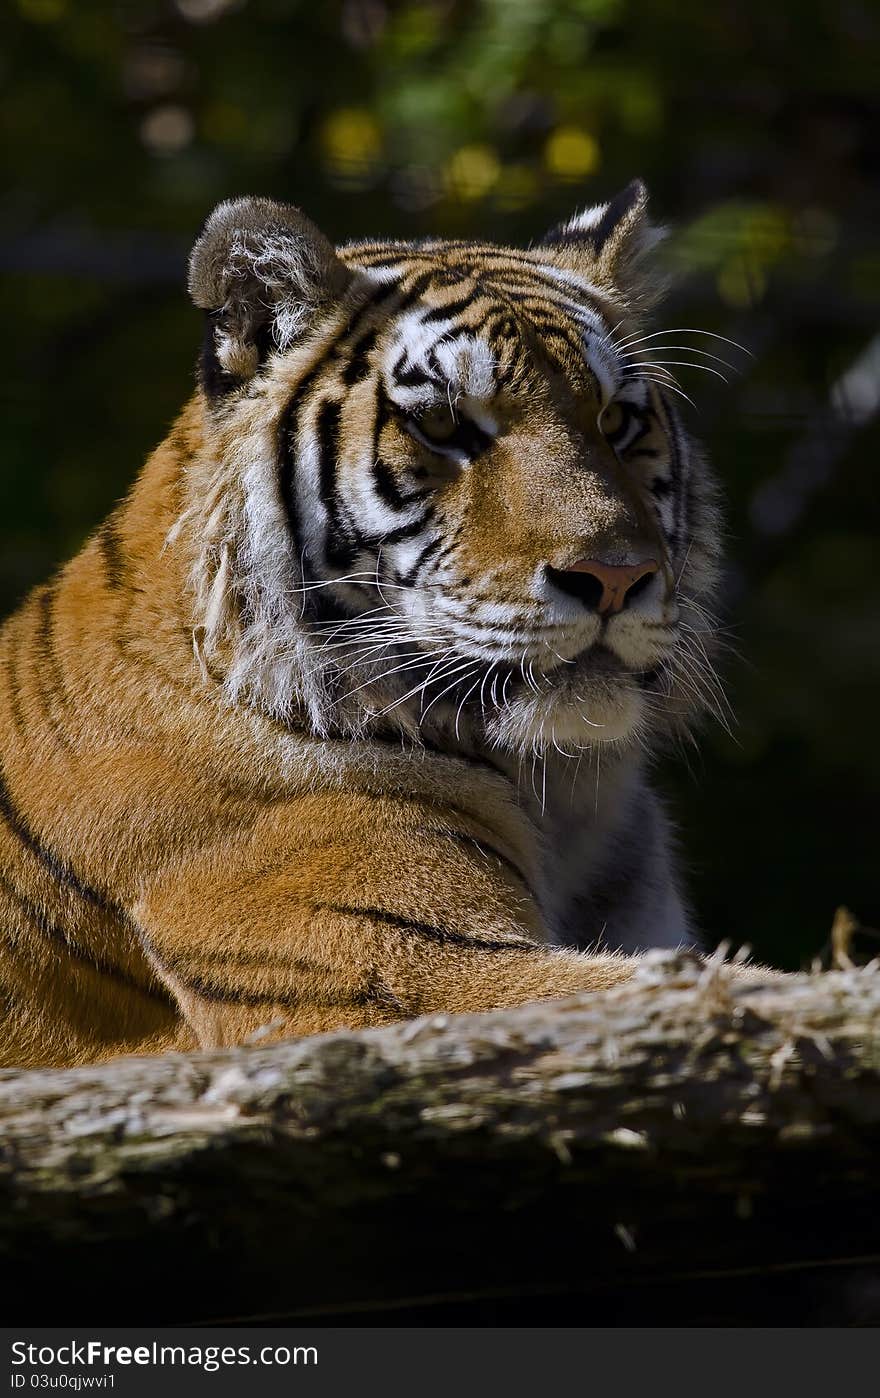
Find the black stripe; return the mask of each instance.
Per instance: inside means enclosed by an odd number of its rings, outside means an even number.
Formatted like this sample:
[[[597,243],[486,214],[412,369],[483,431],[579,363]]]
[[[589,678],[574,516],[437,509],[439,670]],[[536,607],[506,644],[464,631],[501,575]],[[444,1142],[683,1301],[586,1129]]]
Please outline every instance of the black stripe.
[[[83,881],[69,865],[59,857],[32,832],[14,804],[0,766],[0,816],[18,840],[52,876],[61,885],[71,889],[91,905],[119,916],[123,916],[122,910],[114,905],[106,896]]]
[[[460,522],[454,529],[452,533],[439,541],[441,545],[440,551],[435,558],[435,568],[448,557],[453,554],[464,532],[464,525]]]
[[[339,433],[341,414],[341,404],[334,400],[327,400],[320,406],[316,427],[318,441],[320,494],[327,518],[325,545],[325,560],[328,567],[346,571],[350,569],[355,555],[355,546],[350,531],[341,519],[337,489],[337,476]]]
[[[143,928],[134,928],[142,948],[185,988],[193,991],[209,1001],[253,1005],[262,1005],[270,1003],[286,1003],[284,992],[252,992],[224,986],[211,979],[196,975],[187,974],[181,965],[193,959],[186,955],[179,956],[163,952],[157,947],[152,938]]]
[[[174,975],[185,989],[193,991],[204,999],[212,1002],[231,1003],[246,1005],[264,1005],[268,1003],[285,1003],[285,996],[281,992],[269,994],[261,992],[251,992],[225,986],[201,976],[182,976],[166,962],[169,967],[169,973]]]
[[[301,1007],[305,1003],[336,1008],[344,1008],[363,1002],[364,996],[359,993],[347,995],[329,995],[320,993],[304,997],[295,992],[282,990],[262,991],[252,991],[224,985],[203,976],[180,976],[173,972],[184,987],[211,1002],[255,1006],[278,1004],[290,1009]]]
[[[55,714],[56,702],[60,701],[63,706],[67,701],[66,691],[53,641],[54,613],[56,590],[55,585],[47,585],[40,593],[38,603],[40,614],[34,637],[37,659],[34,667],[38,694],[42,702],[43,715],[60,745],[67,750],[71,750],[71,744],[64,727]]]
[[[529,303],[533,298],[512,293],[513,298],[519,303],[523,315],[540,334],[541,345],[544,349],[549,338],[562,343],[575,358],[587,362],[586,347],[581,337],[573,332],[571,318],[560,308],[558,316],[554,316],[544,308]]]
[[[295,397],[290,400],[282,415],[279,430],[280,457],[279,470],[282,500],[296,556],[305,571],[305,559],[301,523],[299,518],[298,499],[295,487],[296,479],[294,456],[299,402]]]
[[[373,462],[378,461],[381,455],[381,438],[384,429],[391,419],[394,409],[391,401],[383,384],[380,382],[377,386],[374,396],[374,414],[372,430],[372,438],[371,455]]]
[[[407,494],[402,491],[394,474],[381,455],[380,440],[384,429],[396,408],[383,389],[377,394],[373,433],[371,475],[376,493],[386,506],[395,511],[406,509],[433,494],[429,489],[418,489]],[[365,549],[372,544],[391,545],[416,535],[424,528],[433,516],[433,507],[429,507],[415,519],[379,536],[373,536],[357,531],[357,544]]]
[[[279,430],[281,493],[294,545],[300,558],[304,559],[296,489],[296,439],[300,414],[306,406],[306,397],[320,374],[345,340],[357,331],[362,321],[393,296],[401,294],[397,282],[390,282],[380,287],[375,295],[359,306],[339,333],[328,342],[321,354],[296,387],[281,419]]]
[[[100,527],[95,536],[100,550],[103,563],[106,583],[110,590],[117,590],[127,585],[127,567],[114,516],[111,514]]]
[[[443,535],[438,535],[424,546],[411,566],[405,573],[397,573],[397,580],[400,584],[408,586],[413,584],[418,573],[424,565],[443,544]]]
[[[371,473],[376,493],[387,506],[396,511],[408,509],[410,505],[430,494],[429,490],[424,489],[408,494],[401,492],[398,482],[388,464],[376,454],[371,467]]]
[[[369,991],[359,991],[348,995],[304,994],[280,988],[261,991],[227,985],[208,975],[188,972],[186,965],[194,959],[212,961],[225,965],[232,963],[243,966],[255,965],[264,970],[270,969],[273,962],[286,972],[299,973],[306,976],[323,975],[330,981],[333,969],[322,963],[294,956],[278,956],[269,958],[247,950],[238,952],[218,951],[198,951],[191,956],[160,953],[145,933],[141,932],[139,938],[143,946],[186,989],[192,991],[210,1002],[258,1006],[277,1004],[293,1009],[310,1002],[323,1006],[342,1008],[365,1003],[372,997]]]
[[[402,268],[412,260],[410,253],[411,244],[404,243],[390,246],[384,243],[361,245],[354,244],[339,250],[357,266],[372,269]]]
[[[432,375],[418,365],[412,365],[408,368],[405,367],[408,356],[408,350],[404,348],[391,371],[391,376],[398,387],[418,387],[429,385],[439,389]]]
[[[476,293],[472,293],[445,304],[432,307],[421,319],[421,325],[426,325],[454,317],[472,308],[476,297]]]
[[[542,258],[539,251],[521,248],[509,248],[496,244],[464,239],[440,240],[433,236],[407,242],[372,244],[351,244],[341,251],[354,262],[359,263],[359,254],[371,258],[369,266],[397,266],[411,262],[424,262],[433,258],[439,253],[448,259],[450,254],[464,254],[472,260],[469,264],[459,257],[453,265],[467,267],[470,275],[480,275],[479,261],[510,263],[523,268],[534,268],[537,273],[546,272],[548,265],[546,258]]]
[[[486,335],[496,351],[496,362],[494,374],[497,389],[506,386],[513,387],[516,381],[526,373],[525,347],[521,330],[510,311],[506,308],[486,317]]]
[[[194,992],[204,999],[213,1002],[230,1003],[253,1006],[271,1003],[285,1003],[284,993],[273,993],[251,992],[224,986],[200,976],[181,977],[176,972],[172,972],[186,989]]]
[[[393,253],[380,249],[373,251],[364,248],[359,256],[356,246],[346,250],[354,263],[367,267],[394,267],[403,279],[420,268],[429,268],[421,274],[439,286],[448,286],[452,280],[450,273],[457,272],[456,280],[473,279],[481,287],[507,281],[521,285],[531,284],[546,290],[549,295],[561,296],[566,294],[554,274],[552,260],[525,249],[511,249],[489,244],[477,244],[459,240],[444,241],[427,240],[403,245]],[[439,253],[446,258],[455,253],[466,255],[445,268],[438,267],[435,260]],[[568,297],[570,301],[587,300],[589,293],[585,292],[583,298],[575,295],[576,288],[569,288]]]
[[[595,328],[583,319],[583,312],[587,307],[599,315],[598,307],[564,292],[560,287],[549,282],[536,284],[532,279],[507,280],[503,287],[496,288],[499,299],[513,304],[530,306],[535,314],[563,316],[583,324],[584,330],[595,332]]]
[[[527,307],[523,311],[523,318],[531,332],[532,348],[537,348],[542,358],[549,360],[558,367],[563,377],[571,381],[571,363],[583,368],[595,378],[585,345],[580,338],[558,319],[533,314]]]
[[[215,950],[200,947],[191,953],[171,954],[165,959],[165,963],[176,974],[185,974],[185,964],[196,961],[200,964],[215,964],[225,967],[231,965],[267,970],[272,966],[279,966],[286,970],[293,970],[303,975],[328,974],[331,968],[324,962],[297,956],[291,956],[286,953],[278,954],[248,946],[238,950],[231,950],[225,947]]]
[[[403,294],[400,305],[395,309],[398,316],[407,310],[430,288],[436,283],[438,269],[434,266],[429,266],[428,269],[412,276],[411,281],[406,273],[402,279],[402,288]]]
[[[474,950],[498,951],[511,950],[532,952],[540,949],[536,943],[528,941],[499,941],[469,936],[447,928],[429,924],[373,907],[361,908],[344,905],[316,904],[318,910],[361,919],[370,919],[404,932],[441,945],[452,945]]]
[[[616,229],[644,193],[641,183],[637,180],[631,182],[613,198],[609,201],[605,211],[598,223],[588,231],[597,255]]]
[[[320,456],[319,471],[323,503],[331,509],[335,495],[341,406],[338,400],[329,399],[324,402],[319,409],[316,427]]]
[[[349,361],[343,373],[343,379],[346,385],[350,387],[363,380],[369,372],[371,365],[369,356],[378,341],[378,328],[374,326],[365,332],[352,348]]]
[[[434,518],[435,510],[431,507],[411,522],[399,526],[395,529],[377,537],[365,538],[364,544],[380,544],[384,546],[393,545],[413,537],[422,532]]]
[[[400,490],[397,480],[388,466],[381,457],[380,440],[383,429],[390,419],[394,406],[383,389],[377,395],[373,428],[372,459],[371,471],[375,491],[388,507],[395,510],[405,509],[432,494],[431,490],[423,489],[414,491],[407,495]],[[357,543],[365,548],[372,544],[391,545],[413,536],[421,531],[434,515],[433,507],[428,507],[417,518],[377,537],[358,533]]]
[[[14,805],[1,765],[0,768],[0,815],[10,830],[20,842],[60,885],[73,891],[89,904],[114,918],[131,931],[146,952],[152,950],[146,937],[123,907],[81,879],[67,862],[60,858],[31,831]]]
[[[0,886],[7,896],[17,904],[26,917],[47,940],[90,969],[150,998],[160,999],[170,1006],[174,1003],[169,991],[157,980],[150,987],[123,972],[118,967],[75,942],[64,930],[49,920],[44,911],[16,889],[4,875],[0,874]]]

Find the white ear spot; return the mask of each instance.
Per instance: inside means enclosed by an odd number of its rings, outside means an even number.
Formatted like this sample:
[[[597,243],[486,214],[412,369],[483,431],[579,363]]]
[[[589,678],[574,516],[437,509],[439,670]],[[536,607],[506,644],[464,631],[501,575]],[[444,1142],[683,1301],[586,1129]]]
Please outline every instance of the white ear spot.
[[[574,215],[564,226],[565,232],[587,232],[600,224],[608,209],[608,202],[591,206]]]
[[[663,292],[665,280],[645,257],[663,236],[663,230],[653,227],[647,220],[648,194],[641,180],[634,180],[610,201],[585,208],[565,223],[546,234],[545,244],[555,264],[571,272],[588,275],[596,283],[614,291],[625,299],[631,308],[647,309]]]

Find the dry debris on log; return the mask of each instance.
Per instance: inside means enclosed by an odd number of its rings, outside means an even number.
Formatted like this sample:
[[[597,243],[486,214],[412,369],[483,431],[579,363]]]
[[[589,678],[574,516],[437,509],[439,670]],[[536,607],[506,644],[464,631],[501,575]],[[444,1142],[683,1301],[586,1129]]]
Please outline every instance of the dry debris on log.
[[[612,991],[477,1016],[435,1016],[382,1029],[185,1056],[122,1059],[91,1069],[0,1073],[0,1250],[16,1283],[9,1320],[150,1324],[277,1317],[353,1323],[877,1323],[880,1319],[880,968],[740,980],[728,965],[660,953],[648,955],[632,983]]]

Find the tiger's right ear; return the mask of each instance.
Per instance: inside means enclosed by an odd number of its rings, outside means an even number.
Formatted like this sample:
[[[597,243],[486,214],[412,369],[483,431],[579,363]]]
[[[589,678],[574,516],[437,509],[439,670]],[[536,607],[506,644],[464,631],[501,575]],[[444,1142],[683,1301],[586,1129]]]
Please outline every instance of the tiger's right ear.
[[[208,336],[201,368],[202,386],[211,394],[222,393],[254,375],[272,348],[287,349],[320,309],[341,297],[353,276],[320,230],[295,207],[260,198],[244,198],[219,204],[210,216],[190,255],[188,286],[194,304],[209,313]]]
[[[581,275],[622,299],[634,309],[649,307],[665,291],[665,278],[656,271],[649,255],[665,235],[665,230],[650,223],[648,219],[648,193],[643,181],[636,179],[609,202],[586,208],[565,223],[550,230],[539,243],[556,265]]]

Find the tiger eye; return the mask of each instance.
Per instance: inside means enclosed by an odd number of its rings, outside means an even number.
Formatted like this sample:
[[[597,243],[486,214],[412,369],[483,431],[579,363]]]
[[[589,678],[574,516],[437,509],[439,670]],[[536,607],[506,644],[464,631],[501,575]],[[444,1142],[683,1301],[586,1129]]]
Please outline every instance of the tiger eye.
[[[457,424],[449,407],[443,406],[428,411],[418,419],[419,430],[429,439],[439,442],[447,442],[454,436],[457,429]]]

